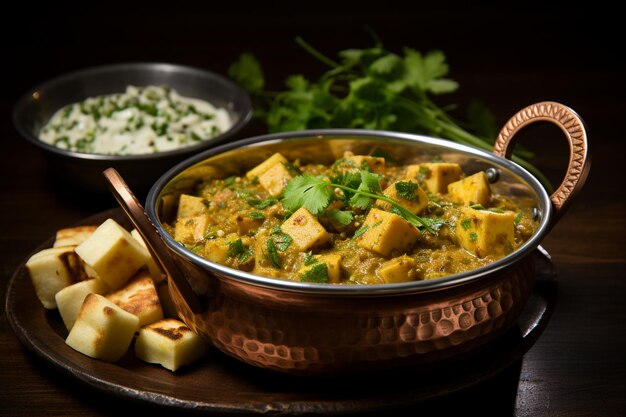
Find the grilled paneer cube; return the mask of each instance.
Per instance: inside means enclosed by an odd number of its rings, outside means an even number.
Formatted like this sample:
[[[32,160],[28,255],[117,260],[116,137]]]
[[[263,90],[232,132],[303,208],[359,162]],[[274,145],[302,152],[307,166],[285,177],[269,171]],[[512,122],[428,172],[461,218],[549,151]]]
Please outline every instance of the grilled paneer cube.
[[[55,298],[59,312],[66,327],[69,331],[73,326],[86,296],[91,293],[102,295],[107,293],[110,289],[101,279],[91,279],[79,282],[66,287],[56,293]]]
[[[125,310],[126,311],[133,314],[139,318],[139,325],[142,326],[163,319],[163,313],[157,292],[153,282],[146,270],[140,270],[138,274],[134,277],[122,288],[114,292],[107,295],[106,298]]]
[[[388,256],[395,249],[403,251],[411,247],[420,236],[420,232],[413,226],[399,216],[395,214],[374,208],[372,208],[368,214],[362,228],[363,232],[357,237],[357,245],[377,253],[383,256]]]
[[[426,194],[418,184],[416,180],[408,179],[410,180],[398,181],[393,183],[383,191],[385,195],[409,210],[415,214],[417,214],[427,207],[428,203],[428,198]],[[376,205],[386,210],[391,210],[391,204],[382,200],[378,200]]]
[[[135,353],[138,358],[149,363],[159,364],[169,370],[175,371],[182,366],[191,364],[201,358],[205,353],[205,345],[201,337],[194,332],[181,321],[173,319],[165,319],[155,323],[145,326],[140,330],[135,345]]]
[[[456,236],[461,246],[467,250],[482,258],[489,255],[506,255],[514,250],[514,228],[515,214],[512,212],[497,212],[486,210],[479,210],[468,207],[463,207],[455,228],[456,232]]]
[[[58,307],[55,298],[56,293],[66,287],[76,282],[84,280],[89,278],[85,271],[85,265],[75,251],[76,246],[68,246],[45,249],[31,256],[25,265],[34,287],[38,298],[46,309],[54,309]]]
[[[76,248],[76,252],[88,265],[94,269],[98,276],[113,290],[117,289],[124,285],[142,266],[146,265],[149,255],[146,249],[132,237],[130,233],[112,219],[106,219],[94,232],[91,236]]]
[[[146,260],[146,264],[148,268],[151,277],[155,283],[159,283],[165,279],[165,275],[157,264],[156,260],[151,256],[148,250],[147,246],[145,242],[136,228],[131,231],[131,236],[135,239],[145,248],[148,253],[148,257]]]
[[[330,236],[323,226],[319,222],[316,217],[309,212],[306,208],[302,207],[292,214],[281,226],[281,231],[292,237],[294,245],[301,251],[306,251],[313,247],[325,244],[330,238]]]
[[[447,194],[448,184],[460,180],[463,174],[460,164],[454,163],[438,162],[440,163],[424,163],[417,165],[409,165],[407,168],[407,178],[416,179],[423,184],[430,193],[437,194]]]
[[[52,247],[75,246],[80,244],[90,236],[95,230],[98,227],[94,225],[90,225],[88,226],[82,226],[66,228],[61,229],[56,232],[55,241]]]
[[[91,293],[86,296],[74,324],[66,340],[67,344],[74,349],[90,357],[112,362],[119,360],[128,349],[135,333],[139,328],[139,321],[138,317],[124,310],[101,295]]]
[[[246,173],[246,177],[251,180],[256,177],[259,178],[266,172],[275,165],[280,164],[288,163],[288,161],[281,153],[276,153]]]
[[[449,184],[448,187],[448,192],[451,199],[453,201],[460,204],[469,205],[479,204],[487,207],[491,197],[491,188],[484,170],[460,180]]]

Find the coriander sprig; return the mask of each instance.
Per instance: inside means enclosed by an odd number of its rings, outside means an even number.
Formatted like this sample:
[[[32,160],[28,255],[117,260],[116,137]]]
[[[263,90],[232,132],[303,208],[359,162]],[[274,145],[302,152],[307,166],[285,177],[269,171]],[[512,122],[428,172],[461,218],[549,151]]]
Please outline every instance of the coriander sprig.
[[[331,59],[298,36],[296,41],[305,51],[329,68],[316,80],[311,81],[298,74],[290,75],[286,81],[286,89],[282,91],[270,91],[265,89],[265,79],[260,63],[253,55],[246,53],[230,66],[228,73],[230,77],[247,90],[255,101],[255,116],[263,121],[271,132],[277,132],[323,128],[359,128],[417,133],[441,138],[491,151],[498,131],[495,119],[487,107],[475,101],[468,106],[466,122],[458,121],[445,110],[452,106],[440,107],[431,97],[455,92],[459,86],[457,82],[447,77],[449,69],[444,53],[440,51],[420,52],[410,48],[404,48],[401,55],[385,49],[376,37],[374,47],[363,49],[347,49],[339,52],[338,59]],[[548,179],[527,160],[533,158],[533,153],[516,145],[512,159],[524,167],[539,179],[550,193],[553,189]]]
[[[334,197],[334,188],[349,192],[352,196],[348,202],[353,206],[362,209],[368,208],[374,200],[382,200],[392,205],[392,211],[401,216],[414,226],[434,234],[441,224],[441,220],[425,219],[418,216],[397,202],[381,192],[377,175],[360,169],[361,182],[357,188],[329,181],[326,177],[319,176],[303,175],[292,178],[284,189],[282,202],[285,209],[294,212],[303,206],[314,215],[322,213],[330,204]]]

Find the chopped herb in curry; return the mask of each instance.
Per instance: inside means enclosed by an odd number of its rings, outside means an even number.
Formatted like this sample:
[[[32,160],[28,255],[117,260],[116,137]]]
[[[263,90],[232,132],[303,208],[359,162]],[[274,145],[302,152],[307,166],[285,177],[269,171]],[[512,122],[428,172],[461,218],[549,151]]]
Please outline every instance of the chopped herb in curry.
[[[380,284],[437,278],[478,268],[505,256],[525,242],[534,232],[536,224],[531,215],[531,205],[516,197],[499,195],[493,191],[483,172],[465,173],[455,161],[432,162],[432,158],[402,164],[379,151],[374,155],[356,155],[347,151],[332,164],[302,164],[277,153],[247,171],[222,179],[207,180],[198,187],[196,195],[182,194],[179,199],[177,220],[168,227],[175,239],[211,261],[264,276],[318,284]]]

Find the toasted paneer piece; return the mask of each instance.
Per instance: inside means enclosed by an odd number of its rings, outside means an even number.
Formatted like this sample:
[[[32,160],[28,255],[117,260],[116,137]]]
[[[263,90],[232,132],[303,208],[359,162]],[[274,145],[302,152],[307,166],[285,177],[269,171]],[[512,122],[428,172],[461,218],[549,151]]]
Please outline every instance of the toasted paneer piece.
[[[451,199],[457,203],[467,205],[480,204],[487,207],[491,197],[491,188],[486,175],[484,171],[480,171],[475,174],[458,181],[448,184],[448,192]]]
[[[514,227],[515,213],[508,211],[503,213],[486,210],[479,210],[468,207],[463,207],[455,228],[456,230],[456,236],[461,246],[481,258],[490,255],[500,256],[509,254],[514,248]]]
[[[125,229],[112,219],[107,219],[96,229],[92,235],[75,249],[77,254],[83,259],[112,290],[118,289],[126,283],[140,268],[146,264],[149,255],[146,249]]]
[[[259,183],[271,196],[275,197],[281,194],[284,188],[292,178],[292,176],[286,166],[282,163],[277,163],[258,177]]]
[[[301,251],[306,251],[313,247],[322,245],[329,241],[330,236],[314,215],[309,212],[306,208],[301,207],[288,218],[281,226],[281,230],[292,237],[294,245]]]
[[[193,244],[203,240],[208,227],[210,223],[210,219],[208,214],[203,214],[192,217],[177,218],[175,225],[174,238],[177,241],[188,244]]]
[[[221,264],[225,264],[228,256],[229,246],[230,241],[235,240],[232,238],[221,237],[209,240],[205,244],[203,251],[203,256],[210,261]]]
[[[185,194],[181,194],[179,198],[179,204],[177,214],[177,218],[185,218],[198,216],[207,213],[207,201],[203,198]]]
[[[313,261],[302,266],[298,271],[298,275],[302,281],[313,282],[335,283],[339,283],[341,279],[341,255],[337,254],[325,254],[321,255],[313,255]],[[321,265],[325,269],[319,269]]]
[[[357,245],[377,253],[383,256],[388,256],[393,249],[401,250],[405,250],[412,246],[419,237],[421,233],[416,228],[398,215],[375,208],[372,208],[365,220],[362,229],[366,229],[361,235],[357,237]]]
[[[101,295],[91,293],[86,296],[74,324],[66,340],[67,344],[74,349],[90,357],[112,362],[121,358],[128,349],[135,333],[139,328],[139,321],[138,317],[124,310]]]
[[[165,319],[144,327],[140,331],[135,344],[135,353],[138,358],[149,363],[159,364],[169,370],[176,371],[179,367],[191,364],[201,358],[205,353],[205,344],[201,337],[193,331],[182,322],[174,319]]]
[[[95,225],[89,225],[87,226],[81,226],[61,229],[56,232],[55,240],[53,246],[54,247],[73,246],[77,246],[85,240],[96,230],[97,226]]]
[[[463,172],[459,164],[455,163],[450,163],[443,162],[439,163],[424,163],[417,165],[408,165],[406,177],[419,180],[418,181],[422,182],[428,191],[435,194],[443,194],[447,193],[448,185],[461,179]]]
[[[368,165],[372,172],[377,173],[384,173],[385,165],[385,159],[381,157],[376,157],[365,155],[354,155],[351,151],[346,151],[343,156],[344,160],[355,169],[360,169],[364,164]]]
[[[58,307],[55,298],[56,293],[66,287],[76,282],[84,280],[89,278],[85,271],[85,266],[80,258],[75,252],[75,246],[68,246],[45,249],[31,256],[25,265],[34,287],[38,298],[46,309],[54,309]]]
[[[55,298],[59,312],[68,331],[72,328],[85,298],[88,294],[92,293],[102,295],[110,291],[109,287],[101,279],[90,279],[88,280],[79,282],[66,287],[56,293]]]
[[[246,173],[246,177],[251,180],[256,177],[259,178],[272,167],[278,164],[283,165],[284,163],[288,163],[288,161],[281,153],[276,153]]]
[[[396,283],[412,281],[416,279],[416,270],[415,272],[416,261],[412,258],[406,255],[402,255],[402,256],[392,259],[384,263],[378,268],[376,272],[379,277],[383,279],[385,283]]]
[[[136,228],[131,231],[131,236],[135,239],[145,248],[148,253],[148,257],[146,260],[146,264],[148,268],[151,277],[155,283],[158,283],[165,279],[165,275],[158,265],[156,261],[150,254],[148,250],[147,246],[145,242]]]
[[[428,197],[422,188],[418,185],[417,180],[409,179],[402,181],[397,181],[393,183],[382,192],[384,194],[415,214],[421,212],[428,204]],[[385,210],[391,210],[391,204],[382,200],[378,200],[376,204]]]
[[[141,326],[155,322],[163,318],[163,314],[159,298],[154,283],[145,269],[139,271],[124,287],[108,295],[105,297],[129,313],[133,314],[139,318],[139,326]]]

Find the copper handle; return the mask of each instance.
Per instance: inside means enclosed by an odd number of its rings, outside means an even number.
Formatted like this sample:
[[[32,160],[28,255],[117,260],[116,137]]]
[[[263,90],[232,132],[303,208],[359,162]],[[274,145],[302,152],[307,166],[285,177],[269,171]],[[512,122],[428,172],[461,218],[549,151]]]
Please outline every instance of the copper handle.
[[[195,314],[200,313],[200,304],[191,286],[174,260],[169,254],[169,250],[156,230],[152,222],[146,214],[144,209],[123,179],[114,168],[109,168],[103,172],[114,196],[128,217],[144,240],[149,251],[167,277],[169,282],[176,286],[184,302],[191,311]]]
[[[568,167],[565,177],[560,185],[550,197],[555,210],[555,220],[562,215],[569,204],[582,187],[588,174],[591,162],[585,126],[583,120],[570,108],[557,102],[541,102],[529,106],[521,110],[509,119],[500,132],[495,142],[493,151],[496,155],[507,158],[511,157],[513,147],[516,141],[514,138],[517,132],[529,124],[539,121],[547,121],[555,124],[563,131],[570,146],[570,154]]]

